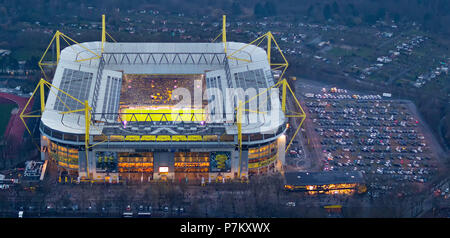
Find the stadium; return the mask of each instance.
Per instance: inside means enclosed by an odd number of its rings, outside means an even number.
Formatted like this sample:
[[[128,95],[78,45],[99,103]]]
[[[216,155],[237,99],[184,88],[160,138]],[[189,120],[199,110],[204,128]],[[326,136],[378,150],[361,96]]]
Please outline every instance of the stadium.
[[[287,123],[285,100],[288,84],[275,78],[270,61],[270,44],[267,51],[257,45],[226,41],[225,16],[221,43],[129,43],[107,42],[103,22],[102,41],[77,43],[60,51],[55,72],[51,84],[42,79],[35,91],[40,88],[41,98],[40,147],[42,160],[54,160],[65,174],[80,180],[102,181],[106,182],[168,180],[185,180],[220,181],[282,171],[284,163]],[[48,86],[49,92],[44,104],[44,86]],[[22,120],[28,115],[21,113]],[[278,86],[284,89],[280,94]]]

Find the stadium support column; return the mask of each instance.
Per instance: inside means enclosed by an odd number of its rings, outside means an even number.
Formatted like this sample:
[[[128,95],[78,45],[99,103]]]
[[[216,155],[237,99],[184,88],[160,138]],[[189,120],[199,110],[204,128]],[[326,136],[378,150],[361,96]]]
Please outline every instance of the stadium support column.
[[[47,154],[46,150],[43,149],[45,148],[49,148],[49,142],[47,138],[45,137],[47,136],[41,135],[40,142],[41,148],[40,146],[41,150],[41,153],[40,151],[41,156],[41,160],[45,160],[47,159],[46,152]]]
[[[80,149],[78,153],[78,170],[79,176],[80,178],[89,179],[93,179],[95,174],[92,174],[93,170],[95,173],[95,159],[94,152],[89,150],[86,152],[83,147],[83,149],[80,148]]]
[[[88,179],[91,178],[89,169],[90,165],[89,160],[89,150],[90,124],[90,120],[91,120],[90,116],[90,112],[89,112],[91,108],[89,107],[88,102],[86,99],[84,103],[85,107],[85,146],[86,164],[87,175]]]
[[[242,152],[242,156],[241,167],[241,178],[247,178],[248,176],[248,163],[249,153],[248,149],[246,149]]]
[[[239,105],[237,109],[237,123],[238,141],[239,160],[238,172],[238,176],[239,178],[241,177],[242,161],[242,120],[243,102],[241,101],[239,101]]]
[[[271,36],[269,35],[267,35],[267,56],[269,65],[271,65]]]
[[[248,175],[248,158],[249,154],[248,149],[243,149],[241,153],[239,150],[235,150],[232,152],[231,165],[231,173],[233,178],[238,179],[242,177],[247,177]],[[235,137],[235,143],[237,143],[237,137]],[[238,158],[241,157],[241,159]]]
[[[224,53],[227,54],[227,47],[226,43],[227,45],[226,38],[226,15],[223,15],[223,20],[222,35],[222,41],[224,45]]]
[[[285,158],[286,140],[286,136],[287,135],[283,134],[277,139],[277,149],[278,157],[276,165],[278,171],[283,172],[285,164]]]

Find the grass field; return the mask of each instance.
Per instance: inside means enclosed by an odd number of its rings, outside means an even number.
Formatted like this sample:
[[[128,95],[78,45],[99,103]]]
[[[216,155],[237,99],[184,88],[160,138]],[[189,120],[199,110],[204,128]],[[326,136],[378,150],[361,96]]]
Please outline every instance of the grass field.
[[[133,108],[125,108],[121,110],[121,113],[131,113],[129,114],[122,114],[121,117],[122,120],[131,121],[205,121],[206,117],[204,109],[190,109],[186,110],[165,108],[141,108],[137,109]]]
[[[11,111],[16,107],[18,107],[14,104],[10,103],[0,103],[0,138],[2,138],[3,137],[11,115]]]

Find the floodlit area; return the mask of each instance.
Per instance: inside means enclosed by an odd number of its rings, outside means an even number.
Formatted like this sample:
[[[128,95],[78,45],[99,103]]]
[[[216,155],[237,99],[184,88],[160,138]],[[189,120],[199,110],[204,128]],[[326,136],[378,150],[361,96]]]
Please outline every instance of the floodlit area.
[[[206,84],[203,74],[183,75],[174,75],[170,74],[162,75],[148,75],[124,74],[120,94],[120,104],[122,107],[133,106],[140,106],[173,105],[180,103],[183,98],[174,98],[172,93],[178,89],[184,89],[188,91],[191,98],[183,100],[190,100],[186,104],[190,105],[194,103],[194,89],[201,93],[206,89]]]
[[[168,107],[145,106],[141,106],[131,107],[123,106],[119,113],[120,121],[135,122],[167,122],[171,121],[176,122],[184,122],[188,121],[197,122],[205,121],[207,117],[204,109],[193,109],[191,108],[179,109]]]
[[[207,117],[204,107],[206,102],[200,101],[196,106],[194,99],[195,93],[202,95],[206,88],[206,84],[203,74],[194,74],[178,75],[174,74],[160,75],[150,75],[124,74],[120,94],[120,99],[119,120],[124,121],[131,122],[135,121],[140,122],[161,122],[163,121],[186,122],[190,121],[195,122],[205,121]],[[176,95],[172,94],[177,90],[184,90],[185,95]]]

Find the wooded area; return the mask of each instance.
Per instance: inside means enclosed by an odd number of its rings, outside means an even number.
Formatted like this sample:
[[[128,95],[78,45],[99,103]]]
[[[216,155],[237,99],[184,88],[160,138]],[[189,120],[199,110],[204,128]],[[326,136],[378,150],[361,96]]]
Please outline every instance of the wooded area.
[[[450,22],[450,2],[443,0],[399,0],[395,1],[387,0],[370,0],[366,1],[352,0],[325,0],[321,1],[311,0],[304,0],[300,1],[294,0],[268,1],[250,0],[246,1],[228,0],[221,1],[207,0],[192,0],[188,1],[172,0],[130,0],[126,1],[116,0],[103,0],[91,1],[87,0],[71,1],[45,0],[18,0],[14,1],[0,0],[0,26],[7,30],[9,23],[19,21],[39,21],[46,22],[55,16],[70,18],[77,15],[80,20],[98,20],[97,14],[93,14],[94,9],[100,9],[110,14],[114,14],[117,10],[124,11],[131,9],[136,10],[150,9],[196,16],[210,15],[214,13],[225,13],[234,17],[240,17],[293,16],[298,19],[307,19],[315,21],[333,20],[350,25],[355,24],[371,24],[378,20],[413,21],[423,25],[424,29],[450,34],[450,26],[446,23]]]

